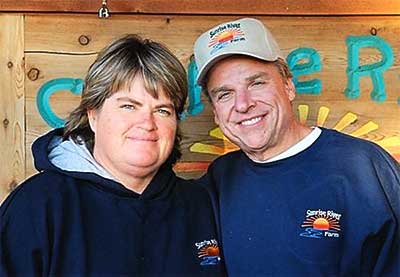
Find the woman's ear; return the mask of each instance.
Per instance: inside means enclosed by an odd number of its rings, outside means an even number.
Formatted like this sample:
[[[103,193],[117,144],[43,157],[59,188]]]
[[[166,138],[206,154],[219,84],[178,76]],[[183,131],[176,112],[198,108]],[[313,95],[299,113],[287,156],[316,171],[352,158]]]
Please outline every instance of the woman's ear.
[[[90,127],[94,134],[95,132],[96,134],[97,122],[97,114],[96,110],[92,109],[93,110],[88,110],[87,113],[88,120]]]

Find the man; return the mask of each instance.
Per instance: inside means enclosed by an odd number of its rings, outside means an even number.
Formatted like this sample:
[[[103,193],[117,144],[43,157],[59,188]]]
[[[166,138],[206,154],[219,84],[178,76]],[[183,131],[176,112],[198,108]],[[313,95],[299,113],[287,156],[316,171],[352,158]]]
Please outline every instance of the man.
[[[400,210],[400,172],[398,163],[387,153],[375,144],[324,128],[303,126],[296,119],[291,104],[295,96],[295,88],[290,71],[273,36],[259,20],[246,18],[221,24],[202,34],[195,43],[194,52],[199,71],[198,80],[211,101],[216,122],[227,137],[242,149],[217,158],[211,165],[206,175],[201,181],[206,183],[214,194],[221,232],[222,244],[228,275],[261,276],[273,275],[296,276],[300,275],[349,276],[400,276],[400,232],[399,228]]]
[[[36,167],[40,172],[23,183],[10,195],[0,208],[0,276],[221,276],[223,268],[220,261],[215,220],[210,197],[204,188],[177,177],[172,170],[172,166],[180,156],[178,124],[187,97],[187,85],[185,69],[174,55],[164,46],[159,43],[133,35],[128,35],[114,41],[102,50],[88,71],[80,104],[71,114],[64,128],[51,131],[34,142],[33,151]]]

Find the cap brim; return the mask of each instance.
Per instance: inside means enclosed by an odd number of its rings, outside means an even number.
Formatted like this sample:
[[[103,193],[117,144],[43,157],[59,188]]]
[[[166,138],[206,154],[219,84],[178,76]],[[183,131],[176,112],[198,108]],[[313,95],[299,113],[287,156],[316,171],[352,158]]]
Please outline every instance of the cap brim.
[[[258,59],[265,61],[270,61],[272,62],[277,60],[282,56],[276,55],[278,56],[271,57],[265,58],[267,57],[262,57],[253,53],[241,52],[237,51],[234,51],[230,52],[225,52],[218,55],[213,56],[210,60],[205,63],[205,66],[198,71],[197,84],[201,86],[204,82],[204,78],[205,78],[209,70],[218,62],[230,56],[237,55],[241,55],[250,57]]]

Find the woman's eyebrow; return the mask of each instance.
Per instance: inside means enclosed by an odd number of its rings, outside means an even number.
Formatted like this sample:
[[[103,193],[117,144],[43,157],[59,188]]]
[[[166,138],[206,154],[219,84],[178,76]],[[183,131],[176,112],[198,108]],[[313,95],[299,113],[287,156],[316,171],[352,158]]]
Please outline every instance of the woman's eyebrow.
[[[117,100],[115,101],[120,102],[129,102],[133,104],[140,105],[138,106],[142,105],[142,103],[130,97],[119,97],[115,99]]]

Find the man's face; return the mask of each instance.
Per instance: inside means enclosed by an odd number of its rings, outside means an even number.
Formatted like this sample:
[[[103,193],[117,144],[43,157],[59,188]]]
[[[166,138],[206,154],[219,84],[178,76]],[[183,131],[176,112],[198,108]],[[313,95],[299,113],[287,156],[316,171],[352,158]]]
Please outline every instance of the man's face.
[[[277,68],[271,63],[262,62],[248,57],[229,57],[219,62],[213,66],[208,75],[207,88],[211,98],[216,122],[227,137],[251,157],[260,159],[280,153],[287,148],[285,134],[294,120],[290,102],[295,98],[295,89],[291,80],[284,81]]]
[[[120,180],[129,179],[140,181],[150,181],[162,164],[166,161],[172,150],[174,143],[177,126],[177,120],[173,104],[165,95],[163,91],[159,92],[159,98],[155,99],[146,91],[142,76],[137,74],[129,88],[118,91],[107,98],[100,109],[88,111],[89,121],[92,129],[95,134],[94,153],[95,159],[112,174]]]

